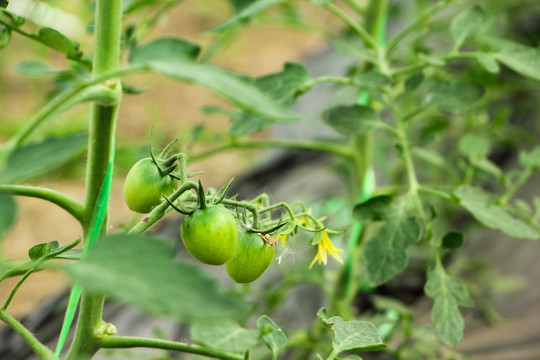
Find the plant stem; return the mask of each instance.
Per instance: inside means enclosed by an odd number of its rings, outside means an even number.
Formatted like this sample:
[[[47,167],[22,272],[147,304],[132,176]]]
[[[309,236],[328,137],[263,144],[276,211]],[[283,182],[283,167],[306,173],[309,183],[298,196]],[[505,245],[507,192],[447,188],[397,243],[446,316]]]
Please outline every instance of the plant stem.
[[[331,12],[340,18],[355,31],[357,32],[364,41],[368,47],[375,50],[378,46],[376,41],[365,29],[352,19],[341,9],[335,5],[331,3],[324,5],[325,9],[326,8]]]
[[[511,197],[518,191],[534,172],[535,171],[531,168],[526,168],[525,170],[521,172],[520,176],[516,180],[499,199],[499,203],[506,204]]]
[[[389,56],[393,51],[398,44],[408,35],[426,22],[433,16],[438,12],[450,4],[452,0],[441,0],[438,4],[427,10],[422,14],[418,16],[415,20],[393,38],[389,40],[386,46],[386,54]]]
[[[216,154],[228,150],[247,148],[282,148],[317,151],[331,153],[346,159],[350,159],[352,155],[348,148],[344,146],[327,142],[317,141],[305,141],[282,139],[263,139],[251,140],[245,139],[247,140],[236,140],[228,144],[197,154],[189,156],[189,161],[196,161]]]
[[[17,185],[4,185],[0,184],[0,192],[4,192],[16,195],[38,198],[46,200],[59,206],[65,210],[81,223],[82,221],[84,212],[82,204],[69,196],[54,190],[29,186]]]
[[[14,318],[9,315],[4,309],[0,309],[0,320],[7,324],[9,326],[17,333],[21,336],[21,337],[32,349],[41,359],[45,360],[49,360],[53,358],[54,354],[44,345],[27,329],[18,321]]]
[[[90,122],[87,171],[86,194],[84,203],[85,215],[83,223],[85,237],[89,232],[89,228],[100,191],[106,175],[113,148],[115,132],[115,126],[121,92],[121,85],[119,79],[105,80],[105,84],[117,92],[118,100],[116,104],[109,106],[93,104]],[[95,14],[96,19],[93,66],[93,77],[97,78],[105,74],[117,71],[119,66],[121,26],[122,20],[122,0],[109,1],[103,0],[97,0]],[[75,337],[66,359],[89,359],[98,351],[99,345],[95,331],[102,322],[102,311],[104,299],[102,295],[83,293]]]
[[[153,339],[133,337],[121,337],[114,336],[110,337],[106,337],[100,338],[100,346],[103,348],[135,348],[140,347],[160,349],[170,350],[201,355],[209,357],[227,360],[243,360],[244,356],[235,355],[230,353],[201,346],[178,342],[157,339]]]

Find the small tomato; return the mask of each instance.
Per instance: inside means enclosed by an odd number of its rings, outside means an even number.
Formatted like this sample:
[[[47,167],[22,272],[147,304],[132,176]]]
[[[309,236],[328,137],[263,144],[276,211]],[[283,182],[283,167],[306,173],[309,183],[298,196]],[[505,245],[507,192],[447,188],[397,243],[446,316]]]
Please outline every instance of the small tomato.
[[[229,210],[222,206],[218,205],[212,205],[199,209],[184,218],[181,227],[181,236],[184,244],[188,251],[197,259],[205,264],[216,265],[223,265],[233,254],[237,245],[237,222],[235,217]]]
[[[260,277],[266,270],[272,262],[275,252],[275,247],[268,245],[260,234],[243,231],[238,234],[238,245],[236,250],[232,257],[225,264],[227,272],[233,280],[239,283],[248,283],[253,281]]]
[[[144,158],[135,163],[128,173],[125,180],[123,192],[124,199],[130,210],[141,213],[149,213],[152,209],[163,201],[163,196],[167,196],[174,192],[178,186],[177,180],[170,176],[161,174],[158,167],[151,158]]]

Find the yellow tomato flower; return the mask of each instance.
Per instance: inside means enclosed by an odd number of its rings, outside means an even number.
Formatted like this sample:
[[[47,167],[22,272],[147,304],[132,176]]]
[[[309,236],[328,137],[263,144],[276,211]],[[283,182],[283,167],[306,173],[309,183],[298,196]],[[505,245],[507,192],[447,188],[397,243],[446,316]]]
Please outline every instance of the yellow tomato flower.
[[[322,232],[322,238],[318,244],[317,253],[315,257],[311,263],[309,267],[310,268],[316,263],[321,264],[327,265],[327,254],[329,254],[340,263],[343,264],[343,261],[338,253],[343,253],[343,250],[338,248],[333,245],[327,233],[324,229]]]

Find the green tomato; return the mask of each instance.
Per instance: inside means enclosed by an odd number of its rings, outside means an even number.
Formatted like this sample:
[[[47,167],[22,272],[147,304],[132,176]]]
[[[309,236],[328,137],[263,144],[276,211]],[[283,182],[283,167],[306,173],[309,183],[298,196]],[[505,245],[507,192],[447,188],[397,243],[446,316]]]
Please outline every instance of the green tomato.
[[[253,281],[260,277],[267,269],[272,262],[275,252],[275,247],[268,245],[258,233],[242,232],[238,236],[238,246],[234,254],[225,264],[227,272],[233,280],[239,283],[248,283]]]
[[[126,177],[123,191],[124,199],[130,210],[141,213],[149,213],[152,209],[163,201],[163,196],[168,196],[176,190],[178,186],[177,180],[170,176],[161,174],[158,167],[151,158],[143,158],[133,165]]]
[[[216,265],[223,265],[233,254],[237,245],[237,223],[236,219],[232,213],[224,207],[219,205],[212,205],[203,209],[199,209],[184,218],[181,227],[181,236],[184,244],[188,251],[197,259],[205,264]]]

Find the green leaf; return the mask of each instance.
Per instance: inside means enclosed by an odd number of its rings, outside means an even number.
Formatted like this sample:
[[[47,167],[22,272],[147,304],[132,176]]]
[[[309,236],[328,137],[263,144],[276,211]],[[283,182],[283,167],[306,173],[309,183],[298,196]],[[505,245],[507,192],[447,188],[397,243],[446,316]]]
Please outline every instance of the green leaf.
[[[485,136],[478,134],[471,133],[467,133],[459,140],[458,147],[459,152],[463,155],[469,158],[482,158],[486,157],[489,153],[491,148],[489,141]]]
[[[357,220],[361,222],[366,223],[388,219],[396,215],[397,209],[395,205],[391,196],[387,195],[381,195],[379,196],[373,197],[363,202],[356,205],[353,210],[353,215]]]
[[[493,74],[495,74],[499,73],[500,69],[499,65],[495,59],[492,55],[482,54],[476,57],[479,63],[483,66],[485,70]]]
[[[79,133],[59,137],[55,136],[46,138],[38,142],[26,144],[14,150],[8,158],[5,170],[1,173],[0,182],[9,183],[19,183],[28,181],[46,173],[49,171],[62,165],[76,157],[82,153],[86,147],[87,141],[87,134],[83,133]]]
[[[519,153],[519,162],[521,166],[525,168],[529,168],[533,170],[539,169],[540,167],[540,146],[536,146],[529,152],[527,152],[523,151]]]
[[[331,127],[335,130],[345,135],[365,134],[372,131],[381,125],[380,119],[377,113],[372,109],[368,107],[356,105],[349,106],[339,106],[328,109],[323,113],[323,120]]]
[[[244,113],[239,116],[233,119],[233,121],[227,132],[231,135],[236,136],[246,135],[254,133],[268,128],[274,124],[274,122],[257,117],[251,115],[247,113]]]
[[[524,76],[529,77],[536,80],[540,80],[540,49],[497,38],[493,38],[489,39],[485,39],[497,52],[493,54],[493,57],[508,67]]]
[[[433,80],[428,85],[428,97],[432,105],[436,106],[440,111],[451,113],[459,113],[468,110],[474,106],[476,102],[480,100],[484,96],[485,90],[482,86],[475,84],[460,82],[452,82]]]
[[[28,76],[54,75],[59,73],[59,71],[51,68],[46,64],[38,60],[26,60],[19,63],[14,66],[14,71],[20,74]]]
[[[36,245],[29,249],[28,253],[29,257],[32,261],[36,261],[46,255],[50,252],[51,248],[49,243],[42,243],[37,245]]]
[[[9,3],[9,1],[7,0],[0,0],[0,7],[3,8],[7,8],[7,7]]]
[[[398,214],[392,218],[383,223],[379,230],[375,235],[368,239],[363,248],[363,256],[368,278],[371,284],[378,285],[385,283],[404,270],[408,262],[407,247],[416,241],[420,238],[421,228],[419,222],[415,217],[405,217]]]
[[[262,91],[284,106],[290,106],[294,101],[294,96],[298,89],[312,78],[308,70],[303,65],[292,63],[286,63],[282,71],[277,73],[272,74],[257,78],[255,81],[256,86]]]
[[[65,54],[68,59],[76,60],[82,57],[82,52],[79,51],[79,45],[68,38],[56,30],[48,27],[45,27],[40,29],[38,36],[39,39],[48,46],[61,52]]]
[[[337,0],[309,0],[313,3],[317,5],[324,5],[329,4],[336,1]]]
[[[405,81],[405,90],[407,91],[411,91],[417,88],[417,87],[421,85],[424,80],[424,74],[421,72],[412,75],[408,77]]]
[[[385,75],[379,72],[375,71],[370,71],[360,75],[354,79],[356,84],[360,86],[371,88],[380,88],[390,84],[392,80]]]
[[[6,233],[14,223],[16,219],[17,215],[17,205],[14,198],[10,194],[2,193],[0,191],[0,241]]]
[[[74,281],[90,292],[102,293],[119,301],[133,305],[148,313],[167,316],[181,320],[197,320],[226,318],[243,316],[247,310],[247,305],[243,300],[219,291],[215,282],[202,273],[197,267],[173,260],[174,244],[154,237],[128,234],[119,234],[99,239],[83,260],[72,264],[67,264],[62,267]]]
[[[245,352],[251,349],[259,340],[261,335],[259,330],[249,330],[242,327],[237,323],[233,321],[218,321],[214,322],[195,322],[192,326],[190,331],[191,337],[194,341],[200,344],[225,351],[238,352]]]
[[[461,247],[464,241],[464,235],[462,232],[456,231],[451,231],[446,234],[443,237],[441,246],[444,248],[449,249],[455,249]]]
[[[317,314],[320,321],[325,325],[332,329],[334,336],[332,344],[333,348],[333,352],[337,355],[344,351],[354,350],[373,351],[383,350],[386,346],[382,341],[374,324],[366,321],[344,321],[340,316],[335,316],[328,318],[325,308],[321,308]]]
[[[196,62],[200,52],[200,47],[196,44],[177,38],[167,38],[160,38],[144,45],[132,48],[129,57],[129,63],[144,63],[158,60],[166,62],[177,62],[181,61]]]
[[[466,307],[472,306],[472,301],[462,280],[458,278],[449,276],[444,270],[440,264],[433,269],[428,270],[427,281],[425,287],[425,291],[427,295],[434,299],[434,303],[431,315],[431,319],[440,340],[446,344],[457,344],[463,335],[464,326],[464,322],[459,310],[459,306]]]
[[[217,26],[208,31],[215,33],[224,31],[259,14],[272,6],[283,2],[285,0],[256,0],[254,1],[250,1],[249,5],[245,4],[248,2],[243,1],[240,8],[237,7],[238,12],[230,18]]]
[[[133,64],[145,64],[155,71],[174,79],[197,84],[207,87],[248,112],[266,119],[277,121],[291,121],[296,118],[286,109],[258,89],[251,79],[233,73],[208,63],[195,63],[193,57],[193,50],[186,46],[186,42],[178,39],[169,39],[165,41],[160,40],[132,49],[129,60]],[[181,56],[183,50],[188,52]]]
[[[476,5],[463,11],[452,19],[450,27],[450,31],[456,45],[455,49],[459,49],[464,42],[468,39],[475,36],[483,27],[487,20],[487,16],[484,10],[480,6]]]
[[[263,336],[263,340],[272,353],[273,360],[277,360],[280,350],[286,346],[287,342],[287,338],[285,334],[282,330],[272,319],[265,315],[262,315],[257,321],[257,327]]]
[[[460,201],[460,205],[470,212],[478,221],[489,228],[499,230],[512,237],[530,239],[536,239],[540,238],[540,230],[516,218],[505,208],[497,204],[496,198],[489,193],[480,188],[467,185],[458,187],[453,193]]]

